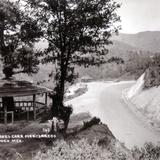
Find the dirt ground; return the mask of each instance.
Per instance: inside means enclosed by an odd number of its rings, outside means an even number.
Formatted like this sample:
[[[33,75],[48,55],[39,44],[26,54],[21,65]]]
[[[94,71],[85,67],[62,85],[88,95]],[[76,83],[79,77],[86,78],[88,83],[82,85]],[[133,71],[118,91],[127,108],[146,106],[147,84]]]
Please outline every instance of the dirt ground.
[[[15,153],[13,152],[18,152],[23,158],[23,160],[31,160],[33,155],[35,154],[37,150],[41,148],[41,146],[46,145],[47,140],[48,141],[47,137],[46,139],[38,138],[21,138],[27,135],[37,135],[46,134],[45,131],[49,129],[51,124],[48,121],[44,123],[40,123],[40,121],[32,121],[28,122],[24,121],[19,121],[21,122],[16,122],[13,124],[9,124],[6,126],[2,124],[0,124],[0,159],[3,155],[2,151],[4,152],[5,149],[7,155],[10,155]],[[78,115],[72,115],[70,121],[67,133],[71,133],[73,132],[82,126],[83,126],[83,121],[86,121],[91,118],[89,114],[87,113],[82,113]],[[57,138],[61,138],[60,136]],[[8,159],[12,160],[11,158]],[[15,150],[15,151],[12,150],[16,149]]]
[[[82,130],[84,123],[90,121],[92,117],[87,113],[81,113],[76,115],[72,115],[70,121],[67,131],[68,135],[66,139],[67,141],[74,140],[74,141],[79,140],[83,138],[87,138],[90,143],[94,138],[98,139],[100,145],[104,146],[107,148],[112,148],[116,146],[114,145],[118,145],[121,146],[121,145],[116,139],[111,132],[107,126],[108,125],[100,124],[94,125],[85,129]],[[18,142],[0,143],[0,160],[15,160],[15,155],[18,155],[20,159],[25,160],[32,160],[33,157],[37,152],[40,149],[45,145],[50,145],[47,147],[51,147],[52,142],[47,139],[35,138],[22,139],[22,142]],[[46,129],[51,126],[48,122],[48,121],[44,123],[40,123],[39,121],[34,122],[30,122],[28,123],[24,121],[7,126],[1,125],[0,126],[1,133],[0,136],[6,135],[11,136],[18,136],[22,135],[22,136],[31,134],[38,134],[36,135],[44,134],[45,129]],[[55,139],[59,139],[63,137],[59,135],[58,135],[59,136]],[[129,152],[124,148],[126,147],[120,147],[127,152]],[[20,139],[22,138],[18,138],[16,139]]]

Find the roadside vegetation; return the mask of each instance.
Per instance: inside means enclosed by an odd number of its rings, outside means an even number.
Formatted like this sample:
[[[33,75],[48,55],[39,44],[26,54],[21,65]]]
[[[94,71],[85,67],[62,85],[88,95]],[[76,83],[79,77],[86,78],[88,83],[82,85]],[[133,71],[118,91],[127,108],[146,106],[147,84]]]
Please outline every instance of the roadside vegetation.
[[[77,142],[73,141],[68,143],[65,141],[58,141],[54,144],[52,148],[47,150],[47,148],[45,147],[41,147],[43,148],[39,151],[37,153],[32,159],[33,160],[56,160],[97,160],[125,160],[127,156],[126,155],[126,154],[117,150],[107,150],[98,145],[98,142],[95,138],[92,143],[88,143],[87,139],[83,139],[76,141]]]
[[[67,139],[63,140],[59,140],[55,141],[51,147],[45,146],[47,145],[42,145],[38,151],[33,155],[32,160],[46,160],[44,159],[51,160],[53,159],[58,160],[63,160],[61,159],[68,160],[159,160],[160,156],[160,146],[149,142],[145,143],[143,147],[136,147],[136,145],[133,149],[129,150],[126,148],[124,144],[120,143],[116,140],[112,134],[106,127],[106,126],[100,123],[100,119],[99,119],[95,117],[90,120],[84,123],[82,127],[80,127],[77,131],[73,130],[75,134],[71,134],[72,136],[71,138],[70,135]],[[108,136],[108,141],[107,139],[104,135],[105,133],[107,137]]]
[[[65,139],[61,137],[58,138],[49,144],[44,141],[36,140],[31,140],[23,143],[8,145],[1,146],[0,153],[0,160],[59,160],[118,160],[158,160],[160,157],[160,146],[151,143],[147,143],[141,148],[135,147],[130,150],[126,148],[124,144],[120,143],[114,136],[107,126],[101,123],[99,118],[93,117],[92,119],[89,114],[85,113],[80,114],[71,116],[71,121],[69,125],[68,132],[67,130],[68,135]],[[31,131],[34,133],[38,133],[42,132],[42,128],[49,126],[45,123],[40,124],[38,123],[34,123],[27,127],[22,128],[22,134]],[[13,132],[9,131],[7,132],[16,134],[15,129]]]
[[[153,56],[150,63],[149,64],[147,70],[146,69],[145,82],[144,87],[146,88],[150,88],[155,86],[159,86],[160,84],[160,71],[159,73],[160,67],[160,55],[156,54],[158,55]]]
[[[160,158],[160,147],[159,145],[155,145],[151,143],[146,143],[142,148],[134,147],[132,150],[132,155],[135,160],[159,160]]]

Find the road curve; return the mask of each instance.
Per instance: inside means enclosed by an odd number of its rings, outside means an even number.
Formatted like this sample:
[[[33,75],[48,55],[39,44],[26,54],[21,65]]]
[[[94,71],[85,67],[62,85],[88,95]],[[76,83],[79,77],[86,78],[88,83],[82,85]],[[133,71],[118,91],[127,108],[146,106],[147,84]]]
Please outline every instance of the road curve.
[[[128,108],[124,102],[122,98],[122,91],[127,88],[134,84],[134,82],[133,81],[123,82],[94,82],[88,83],[88,92],[83,95],[66,102],[73,105],[74,109],[74,113],[85,112],[89,112],[94,116],[100,117],[102,122],[108,125],[108,126],[117,139],[124,143],[125,143],[126,147],[131,148],[136,145],[137,146],[141,147],[145,142],[151,142],[156,143],[160,141],[160,133],[156,131],[151,128],[139,117]]]

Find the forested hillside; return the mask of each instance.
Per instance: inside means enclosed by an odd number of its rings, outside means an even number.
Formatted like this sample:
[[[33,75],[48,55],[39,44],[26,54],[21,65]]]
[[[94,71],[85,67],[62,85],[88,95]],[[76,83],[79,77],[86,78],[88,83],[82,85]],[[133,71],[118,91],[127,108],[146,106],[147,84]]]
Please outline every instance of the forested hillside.
[[[80,75],[88,74],[94,78],[102,78],[106,79],[111,78],[117,78],[122,77],[122,79],[131,79],[135,78],[136,79],[148,68],[150,63],[152,63],[152,59],[157,55],[159,55],[160,49],[160,32],[157,31],[153,32],[145,31],[147,32],[142,32],[135,34],[123,34],[121,33],[117,36],[112,37],[113,43],[113,45],[108,46],[109,52],[108,57],[119,57],[123,59],[125,63],[121,64],[118,64],[114,63],[106,64],[100,67],[101,68],[94,67],[85,69],[83,68],[77,69],[80,71]]]
[[[147,32],[142,32],[135,34],[119,34],[119,36],[115,36],[113,39],[126,43],[132,46],[133,47],[139,48],[143,50],[153,52],[153,53],[160,52],[160,31],[145,31]]]
[[[76,66],[76,71],[80,77],[88,75],[95,79],[102,79],[119,78],[121,77],[126,79],[130,79],[137,78],[144,72],[152,58],[156,54],[158,54],[159,47],[160,45],[158,45],[160,38],[160,32],[141,32],[143,33],[133,34],[120,34],[117,36],[115,36],[111,39],[113,40],[113,44],[108,46],[109,52],[106,56],[107,60],[108,59],[112,57],[119,57],[123,59],[125,63],[120,63],[118,64],[114,62],[110,63],[103,64],[103,65],[99,67],[97,66],[92,66],[87,68],[80,66]],[[48,64],[46,65],[40,65],[40,68],[39,72],[32,77],[28,77],[27,75],[24,76],[20,75],[19,77],[23,78],[24,77],[28,79],[28,78],[36,82],[39,82],[44,84],[48,86],[53,79],[49,80],[49,76],[54,77],[55,64]],[[47,46],[46,42],[41,42],[36,45],[37,50],[38,49],[42,49],[46,47]],[[48,83],[43,83],[43,82],[47,82]]]

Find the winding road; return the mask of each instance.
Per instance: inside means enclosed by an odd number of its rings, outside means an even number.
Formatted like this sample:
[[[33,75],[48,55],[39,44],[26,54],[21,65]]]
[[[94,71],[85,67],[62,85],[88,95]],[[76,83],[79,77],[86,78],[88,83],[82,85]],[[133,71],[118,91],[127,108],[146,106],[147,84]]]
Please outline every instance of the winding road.
[[[122,94],[123,90],[127,88],[132,86],[135,82],[131,81],[125,81],[121,82],[92,82],[88,83],[88,91],[84,94],[67,102],[67,103],[72,104],[74,109],[74,113],[87,112],[91,113],[91,115],[95,116],[100,117],[102,122],[108,125],[109,129],[111,130],[114,135],[119,141],[124,143],[126,147],[131,148],[136,145],[137,146],[141,147],[145,142],[151,142],[156,143],[160,142],[160,133],[147,125],[144,120],[143,120],[138,116],[131,110],[129,108],[124,102],[122,98]]]

